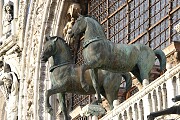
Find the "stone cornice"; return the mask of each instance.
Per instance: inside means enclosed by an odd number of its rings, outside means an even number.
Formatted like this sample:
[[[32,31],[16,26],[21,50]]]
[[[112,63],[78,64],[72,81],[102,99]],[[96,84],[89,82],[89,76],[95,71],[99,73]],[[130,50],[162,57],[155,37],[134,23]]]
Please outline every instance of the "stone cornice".
[[[17,39],[18,41],[17,36],[12,35],[10,36],[5,40],[4,40],[2,45],[0,47],[0,56],[4,55],[5,53],[6,55],[6,52],[12,49],[13,51],[17,49],[18,49],[17,41]]]

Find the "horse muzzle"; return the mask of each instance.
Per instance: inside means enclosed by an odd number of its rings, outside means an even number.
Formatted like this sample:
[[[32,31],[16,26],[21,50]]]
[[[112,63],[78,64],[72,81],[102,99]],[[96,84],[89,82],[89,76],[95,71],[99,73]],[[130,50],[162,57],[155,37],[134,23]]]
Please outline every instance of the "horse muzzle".
[[[41,61],[46,62],[48,61],[47,57],[46,59],[45,56],[41,56]]]

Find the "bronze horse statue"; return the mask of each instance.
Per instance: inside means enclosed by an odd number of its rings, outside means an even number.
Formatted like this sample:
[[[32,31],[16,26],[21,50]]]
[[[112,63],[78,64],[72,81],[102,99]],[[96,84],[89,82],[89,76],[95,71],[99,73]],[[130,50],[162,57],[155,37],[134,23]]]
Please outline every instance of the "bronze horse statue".
[[[148,84],[149,76],[149,74],[155,62],[156,57],[156,55],[160,62],[160,70],[164,70],[166,65],[166,57],[162,50],[153,50],[147,46],[142,44],[130,44],[132,45],[124,44],[117,44],[111,41],[107,40],[103,29],[99,22],[97,22],[97,20],[90,16],[86,16],[80,15],[76,21],[72,28],[72,31],[70,36],[75,38],[80,35],[78,34],[82,34],[84,33],[83,47],[83,51],[82,51],[84,59],[84,63],[81,67],[81,75],[80,77],[82,88],[88,91],[89,87],[84,78],[85,74],[84,74],[86,70],[91,69],[95,77],[93,78],[92,79],[93,85],[97,95],[98,95],[98,101],[101,102],[99,86],[97,82],[98,80],[97,72],[99,68],[100,69],[107,70],[113,72],[121,72],[119,73],[127,72],[131,72],[141,83],[145,83],[142,81],[146,80],[147,85]]]
[[[49,101],[49,97],[54,94],[58,93],[63,114],[64,114],[64,120],[68,120],[68,117],[65,104],[65,93],[72,93],[84,95],[88,95],[95,94],[95,91],[93,87],[92,82],[90,75],[91,75],[90,71],[85,72],[85,77],[89,86],[89,91],[87,92],[83,89],[82,88],[80,82],[80,72],[81,70],[79,66],[75,64],[73,60],[72,55],[70,48],[65,41],[65,40],[59,37],[48,37],[50,38],[46,38],[46,42],[43,48],[44,49],[42,53],[41,59],[46,62],[51,56],[53,60],[49,62],[51,63],[50,72],[51,72],[50,77],[52,84],[53,85],[51,89],[47,90],[46,95],[46,108],[49,113],[52,113],[52,109],[50,104]],[[111,109],[113,108],[113,100],[118,99],[118,95],[119,87],[121,83],[122,76],[125,78],[126,82],[126,88],[128,89],[131,87],[132,83],[131,74],[127,73],[122,74],[109,72],[104,70],[99,70],[98,74],[99,80],[100,93],[107,99],[110,105]]]

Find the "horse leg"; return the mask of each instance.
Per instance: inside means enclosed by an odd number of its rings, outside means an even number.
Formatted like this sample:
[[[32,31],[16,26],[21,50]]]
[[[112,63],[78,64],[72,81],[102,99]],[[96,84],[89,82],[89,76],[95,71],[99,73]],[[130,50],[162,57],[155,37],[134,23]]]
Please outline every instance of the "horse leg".
[[[52,116],[53,114],[53,110],[49,102],[49,98],[50,96],[59,92],[58,86],[56,87],[54,87],[46,91],[46,94],[45,92],[46,96],[45,105],[47,112],[51,114]]]
[[[140,83],[142,83],[143,79],[141,79],[140,75],[140,71],[138,67],[136,66],[137,67],[130,72],[137,78]]]
[[[49,102],[49,98],[51,93],[50,92],[48,89],[45,94],[46,94],[46,99],[45,103],[47,112],[51,114],[52,116],[53,114],[52,110],[53,112],[53,110]]]
[[[84,74],[85,76],[85,71],[90,68],[84,64],[82,65],[81,64],[81,69],[80,73],[81,71],[80,76],[80,82],[83,89],[87,92],[89,91],[89,86],[86,81],[85,78]]]
[[[58,93],[57,96],[58,94],[60,105],[60,107],[64,116],[64,120],[69,120],[66,108],[65,99],[65,94],[63,93]]]
[[[96,103],[101,103],[102,101],[100,93],[100,89],[98,81],[98,69],[90,69],[90,73],[93,85],[94,88],[96,92],[97,97],[97,101],[93,102]]]
[[[147,116],[148,120],[154,120],[156,117],[164,115],[173,114],[179,114],[180,110],[179,112],[179,108],[180,106],[174,106],[160,111],[149,113],[151,114]]]

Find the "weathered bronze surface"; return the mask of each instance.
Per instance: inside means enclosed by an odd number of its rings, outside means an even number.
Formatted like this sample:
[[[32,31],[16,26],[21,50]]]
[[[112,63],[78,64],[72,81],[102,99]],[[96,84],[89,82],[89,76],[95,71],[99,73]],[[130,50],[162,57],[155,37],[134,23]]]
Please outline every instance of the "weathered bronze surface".
[[[87,69],[92,69],[92,73],[94,74],[92,80],[94,84],[93,85],[98,95],[98,101],[101,101],[99,88],[97,83],[98,79],[97,73],[97,69],[101,69],[110,71],[115,72],[130,72],[142,83],[144,79],[149,79],[149,74],[155,62],[156,55],[160,62],[160,66],[161,70],[165,69],[166,63],[166,59],[165,55],[162,50],[157,50],[153,51],[152,49],[145,45],[141,44],[134,44],[130,45],[124,44],[117,44],[107,40],[103,30],[100,24],[93,18],[89,16],[85,17],[85,16],[80,15],[73,26],[72,29],[71,37],[77,37],[79,34],[84,33],[83,55],[85,63],[81,66],[81,83],[83,88],[87,91],[88,91],[88,86],[86,82],[85,81],[85,74],[84,74]]]
[[[82,88],[80,82],[81,68],[75,64],[74,63],[72,56],[72,54],[68,45],[62,38],[58,37],[49,37],[46,42],[44,46],[44,49],[42,55],[42,61],[46,61],[51,57],[54,59],[49,63],[53,66],[49,68],[51,73],[50,78],[52,82],[53,86],[51,89],[47,90],[46,95],[46,107],[48,112],[52,114],[52,109],[50,104],[49,101],[49,97],[54,94],[58,94],[59,98],[60,98],[62,110],[64,115],[64,120],[68,120],[67,113],[65,103],[65,98],[64,96],[65,92],[72,93],[81,94],[86,95],[95,94],[95,91],[92,84],[91,76],[90,71],[85,72],[85,77],[86,81],[89,86],[89,91],[87,92],[83,89]],[[123,75],[126,81],[126,87],[128,90],[131,86],[132,82],[131,75],[127,73],[122,74],[109,72],[104,70],[99,70],[98,75],[99,79],[98,83],[100,88],[100,92],[108,101],[111,107],[112,110],[113,106],[113,100],[117,99],[118,95],[119,87],[121,83],[121,79]]]

